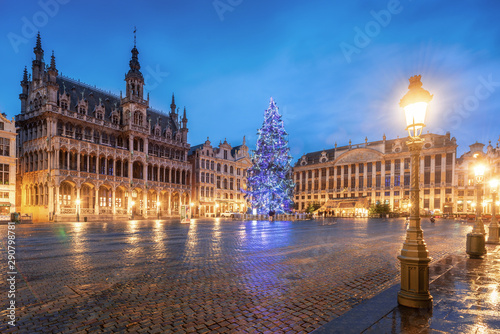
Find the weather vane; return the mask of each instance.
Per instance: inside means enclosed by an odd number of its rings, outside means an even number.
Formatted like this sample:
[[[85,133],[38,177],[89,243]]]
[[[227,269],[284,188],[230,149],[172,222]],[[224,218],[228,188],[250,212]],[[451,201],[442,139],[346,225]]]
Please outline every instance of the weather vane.
[[[134,33],[133,31],[134,35],[134,47],[136,47],[136,26],[134,26]]]

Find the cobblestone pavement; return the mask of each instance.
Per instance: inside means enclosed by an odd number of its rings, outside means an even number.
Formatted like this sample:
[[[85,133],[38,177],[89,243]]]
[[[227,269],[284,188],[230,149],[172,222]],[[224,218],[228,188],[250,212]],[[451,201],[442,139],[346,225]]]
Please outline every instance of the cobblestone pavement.
[[[346,312],[364,300],[399,282],[399,262],[397,258],[404,240],[406,225],[404,219],[329,219],[292,222],[212,220],[194,220],[189,224],[181,224],[177,221],[134,221],[95,223],[64,223],[16,225],[17,259],[19,278],[16,297],[18,321],[15,329],[7,325],[6,310],[1,311],[0,332],[43,333],[85,333],[110,332],[165,333],[216,333],[233,332],[270,333],[307,333]],[[465,234],[471,230],[471,225],[452,221],[438,220],[434,225],[423,219],[422,226],[430,254],[435,261],[449,254],[462,254],[465,250]],[[0,271],[6,273],[6,225],[0,225],[2,261]],[[2,305],[6,305],[6,284],[1,295]]]
[[[398,306],[363,332],[368,334],[389,333],[406,333],[410,334],[423,333],[500,333],[500,287],[500,246],[494,245],[487,245],[488,255],[483,259],[470,259],[465,256],[457,256],[449,255],[433,266],[441,274],[430,284],[430,291],[433,298],[433,308],[428,310],[423,309],[419,310]]]

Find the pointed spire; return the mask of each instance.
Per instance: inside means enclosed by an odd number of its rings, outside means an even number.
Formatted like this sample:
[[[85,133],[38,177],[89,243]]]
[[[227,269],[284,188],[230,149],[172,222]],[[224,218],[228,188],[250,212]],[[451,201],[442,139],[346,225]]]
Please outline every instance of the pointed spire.
[[[186,111],[186,107],[184,107],[183,114],[183,120],[182,118],[183,122],[185,119],[187,122]]]
[[[56,63],[55,59],[54,50],[52,50],[51,60],[50,67],[51,70],[56,70]]]
[[[133,77],[139,77],[139,78],[143,79],[143,76],[140,70],[141,67],[139,62],[138,57],[139,52],[136,47],[136,28],[134,31],[134,46],[132,50],[131,51],[132,55],[131,59],[129,63],[130,69],[126,76],[126,78]]]
[[[136,48],[136,26],[134,26],[134,48]]]
[[[174,93],[172,93],[172,101],[170,106],[171,110],[171,113],[174,114],[175,114],[176,107]]]
[[[27,83],[28,81],[28,74],[27,67],[25,66],[23,74],[23,78],[22,83]]]
[[[243,142],[242,145],[246,145],[246,137],[244,134],[243,138]]]
[[[40,32],[38,31],[36,43],[36,45],[34,49],[34,53],[37,54],[43,54],[44,51],[43,51],[41,43],[41,39]]]

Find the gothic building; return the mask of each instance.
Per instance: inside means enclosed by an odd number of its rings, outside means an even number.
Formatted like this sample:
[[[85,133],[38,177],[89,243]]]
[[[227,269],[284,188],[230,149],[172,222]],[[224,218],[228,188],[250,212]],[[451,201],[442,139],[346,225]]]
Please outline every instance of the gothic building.
[[[191,147],[188,160],[193,164],[193,211],[194,215],[202,217],[215,217],[223,213],[229,212],[246,213],[247,207],[247,202],[241,189],[246,189],[246,180],[247,170],[250,166],[251,162],[248,148],[244,136],[242,145],[232,147],[226,140],[217,147],[212,147],[211,142],[207,139],[205,143]]]
[[[152,217],[178,215],[181,204],[189,205],[191,188],[191,167],[187,159],[190,146],[187,142],[187,121],[185,108],[181,119],[172,94],[171,112],[165,113],[149,107],[149,95],[144,99],[144,79],[138,57],[139,53],[134,43],[128,72],[125,76],[125,96],[118,96],[59,74],[53,52],[50,63],[46,67],[40,35],[37,35],[31,77],[25,68],[21,86],[21,113],[15,117],[18,130],[18,162],[17,175],[18,207],[23,213],[32,213],[35,221],[102,220],[121,219],[132,216]]]
[[[311,205],[315,204],[331,214],[342,216],[366,216],[370,204],[389,204],[392,211],[408,212],[410,184],[410,154],[406,145],[406,138],[400,138],[387,140],[384,134],[383,140],[369,142],[366,138],[364,143],[352,145],[350,141],[348,145],[303,155],[293,168],[295,187],[295,210],[304,211]],[[424,144],[420,159],[420,199],[423,212],[444,213],[454,213],[454,179],[457,144],[455,138],[450,138],[450,134],[442,135],[427,133],[422,136]]]

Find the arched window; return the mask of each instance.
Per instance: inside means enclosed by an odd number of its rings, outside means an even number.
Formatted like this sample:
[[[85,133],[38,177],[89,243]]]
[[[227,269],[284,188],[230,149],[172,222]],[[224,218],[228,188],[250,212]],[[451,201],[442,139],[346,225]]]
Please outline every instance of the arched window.
[[[217,172],[221,172],[221,165],[219,162],[217,165]]]
[[[141,162],[140,162],[137,161],[133,163],[133,178],[139,179],[143,179],[143,166]]]
[[[141,112],[137,111],[134,112],[134,117],[133,121],[135,125],[142,125],[143,121],[143,116]]]
[[[234,171],[233,166],[230,166],[229,172],[231,173],[229,174],[234,174]]]
[[[228,167],[225,163],[224,168],[224,173],[227,173],[228,171]]]
[[[61,184],[60,189],[60,193],[59,195],[62,206],[67,207],[73,206],[72,205],[72,188],[70,184],[66,182]]]

